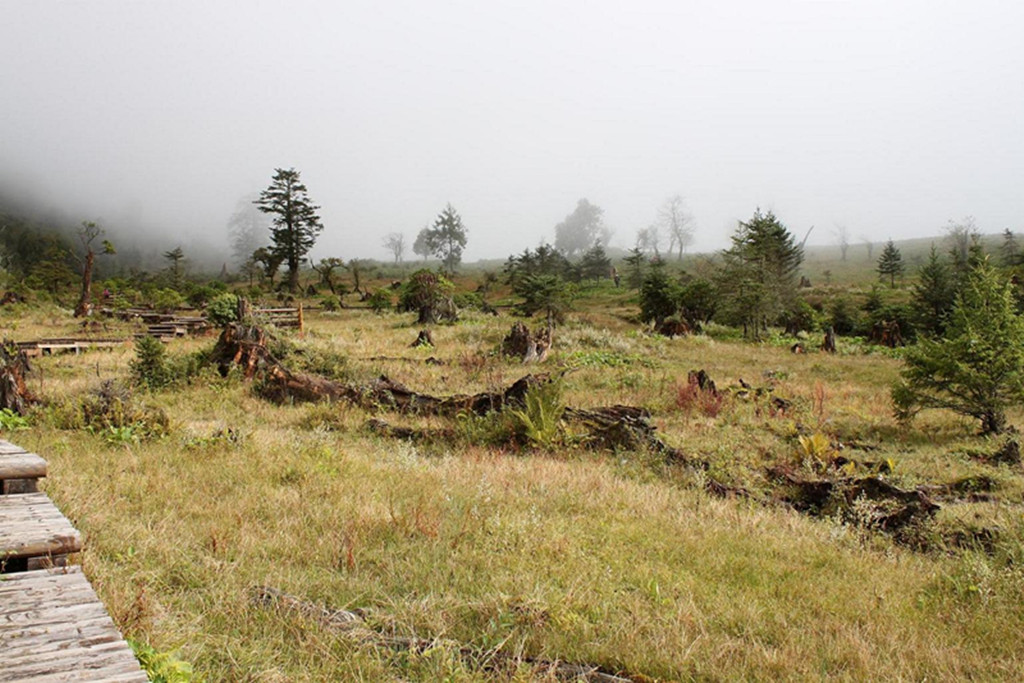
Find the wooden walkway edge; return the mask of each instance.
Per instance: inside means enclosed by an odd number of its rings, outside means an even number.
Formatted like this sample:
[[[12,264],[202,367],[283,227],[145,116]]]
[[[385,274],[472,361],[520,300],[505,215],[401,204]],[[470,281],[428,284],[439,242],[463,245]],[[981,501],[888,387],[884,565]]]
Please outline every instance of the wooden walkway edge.
[[[36,480],[47,475],[47,464],[42,458],[6,441],[0,440],[0,681],[148,681],[147,677],[79,566],[66,567],[67,556],[82,550],[82,536],[45,494],[36,492]]]

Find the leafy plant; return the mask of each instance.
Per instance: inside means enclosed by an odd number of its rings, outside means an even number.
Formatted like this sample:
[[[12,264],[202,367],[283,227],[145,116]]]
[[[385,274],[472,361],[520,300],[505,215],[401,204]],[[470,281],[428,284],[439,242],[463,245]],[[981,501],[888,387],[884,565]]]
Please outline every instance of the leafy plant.
[[[221,327],[237,320],[238,314],[238,297],[232,293],[223,293],[211,300],[206,307],[206,315],[209,321],[214,325]]]
[[[390,293],[384,289],[378,289],[371,294],[367,301],[368,305],[374,312],[379,314],[388,311],[392,308],[392,298]]]
[[[560,432],[560,421],[565,409],[562,399],[563,387],[561,381],[554,381],[547,383],[533,386],[527,392],[524,398],[524,406],[520,409],[512,409],[511,414],[517,419],[519,435],[528,442],[543,447],[548,447],[556,440]]]
[[[24,417],[9,408],[0,409],[0,429],[8,431],[16,431],[30,428],[30,422]]]
[[[129,638],[128,643],[143,669],[152,683],[187,683],[200,680],[195,674],[191,664],[179,658],[175,651],[158,652],[152,646]]]

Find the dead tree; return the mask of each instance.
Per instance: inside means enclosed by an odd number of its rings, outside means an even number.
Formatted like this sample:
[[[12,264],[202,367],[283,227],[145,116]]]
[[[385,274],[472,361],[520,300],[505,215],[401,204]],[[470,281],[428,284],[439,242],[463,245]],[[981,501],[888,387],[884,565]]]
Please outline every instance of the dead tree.
[[[104,231],[93,221],[83,221],[82,226],[77,232],[83,248],[83,255],[76,258],[82,266],[82,282],[79,300],[74,311],[74,317],[82,317],[88,315],[91,311],[91,304],[90,300],[93,271],[96,253],[93,248],[93,243]],[[115,254],[114,246],[108,241],[104,239],[102,254]]]

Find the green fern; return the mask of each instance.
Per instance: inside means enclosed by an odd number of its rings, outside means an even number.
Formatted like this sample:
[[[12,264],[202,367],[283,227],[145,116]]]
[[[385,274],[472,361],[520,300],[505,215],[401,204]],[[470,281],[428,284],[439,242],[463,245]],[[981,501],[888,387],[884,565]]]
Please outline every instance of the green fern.
[[[128,638],[127,641],[143,669],[152,683],[189,683],[201,681],[200,677],[195,675],[191,664],[178,658],[175,651],[159,652],[149,645]]]
[[[565,409],[562,399],[562,384],[559,380],[548,383],[531,387],[525,395],[523,408],[511,410],[518,423],[520,436],[530,443],[543,447],[549,447],[560,435],[560,421]]]

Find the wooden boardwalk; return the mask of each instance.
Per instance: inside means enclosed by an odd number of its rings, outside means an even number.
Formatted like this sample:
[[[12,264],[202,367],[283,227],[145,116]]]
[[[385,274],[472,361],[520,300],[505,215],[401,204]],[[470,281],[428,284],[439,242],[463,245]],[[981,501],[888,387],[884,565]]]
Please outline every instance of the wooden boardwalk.
[[[147,677],[79,567],[69,567],[65,569],[42,570],[0,575],[0,681],[148,681]]]
[[[79,567],[66,567],[67,556],[82,550],[82,537],[44,493],[36,492],[36,480],[47,475],[47,464],[42,458],[6,441],[0,440],[0,681],[147,681],[147,677]]]

